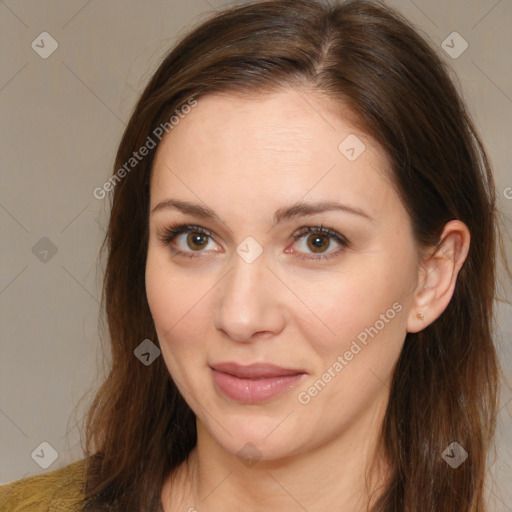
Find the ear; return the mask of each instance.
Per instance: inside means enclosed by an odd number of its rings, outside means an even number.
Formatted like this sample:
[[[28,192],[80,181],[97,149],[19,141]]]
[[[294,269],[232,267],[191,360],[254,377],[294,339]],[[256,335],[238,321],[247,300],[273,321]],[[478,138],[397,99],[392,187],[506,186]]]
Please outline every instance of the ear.
[[[414,333],[419,332],[437,319],[444,311],[452,298],[458,274],[468,254],[470,243],[470,235],[469,230],[465,224],[457,220],[452,220],[445,225],[438,246],[433,250],[429,250],[422,257],[414,300],[409,315],[407,326],[407,332]]]

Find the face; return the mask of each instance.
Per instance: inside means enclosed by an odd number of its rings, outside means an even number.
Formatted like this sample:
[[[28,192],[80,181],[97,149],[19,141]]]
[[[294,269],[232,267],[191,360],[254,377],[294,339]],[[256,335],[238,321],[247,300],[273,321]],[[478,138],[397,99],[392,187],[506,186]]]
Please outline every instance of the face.
[[[350,123],[342,108],[309,92],[289,89],[259,96],[211,95],[199,98],[197,106],[162,140],[155,158],[150,189],[150,231],[146,272],[147,295],[164,359],[171,376],[196,415],[199,427],[228,453],[236,454],[252,443],[264,461],[299,454],[357,432],[363,435],[378,428],[388,399],[390,378],[406,334],[407,317],[418,275],[418,249],[412,234],[410,220],[392,184],[385,153],[373,140]]]

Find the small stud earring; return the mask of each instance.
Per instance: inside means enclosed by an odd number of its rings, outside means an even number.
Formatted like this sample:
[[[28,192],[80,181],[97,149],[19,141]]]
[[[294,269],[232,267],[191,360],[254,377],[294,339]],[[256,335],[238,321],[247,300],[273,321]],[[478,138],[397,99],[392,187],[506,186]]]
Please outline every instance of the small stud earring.
[[[421,320],[423,321],[425,319],[424,315],[420,312],[418,314],[417,312],[417,317]]]

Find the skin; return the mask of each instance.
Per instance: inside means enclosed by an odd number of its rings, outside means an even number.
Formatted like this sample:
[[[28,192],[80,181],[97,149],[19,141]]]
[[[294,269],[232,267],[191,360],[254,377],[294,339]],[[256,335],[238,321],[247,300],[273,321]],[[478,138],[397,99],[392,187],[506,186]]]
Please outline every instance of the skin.
[[[378,450],[379,432],[389,398],[389,383],[407,332],[417,332],[436,319],[448,304],[470,241],[466,226],[455,220],[445,226],[442,249],[436,253],[419,248],[413,236],[410,219],[391,183],[386,153],[367,135],[354,127],[350,113],[315,93],[290,88],[258,96],[212,95],[199,98],[197,107],[161,142],[155,158],[150,188],[150,228],[146,272],[147,296],[167,369],[197,417],[198,441],[189,458],[161,489],[164,510],[234,511],[239,510],[322,511],[334,508],[340,512],[366,510],[370,489],[377,495],[391,467]],[[223,361],[264,362],[307,371],[307,375],[292,389],[259,405],[235,402],[216,390],[209,365]],[[305,405],[298,400],[349,348],[358,335],[381,319],[394,304],[396,313],[360,351]],[[275,212],[297,202],[334,201],[362,211],[367,217],[344,211],[328,211],[271,223]],[[168,199],[191,202],[212,209],[221,220],[200,217],[169,207],[154,208]],[[311,243],[318,235],[307,233],[295,241],[292,235],[304,226],[323,226],[334,230],[350,241],[345,248],[332,237],[320,235],[320,250]],[[194,245],[193,230],[177,236],[168,245],[160,239],[173,223],[200,226],[212,232]],[[337,148],[349,134],[355,134],[367,147],[357,159],[351,162]],[[236,248],[250,235],[264,251],[250,264],[237,254]],[[255,463],[247,466],[237,454],[249,443],[257,448]],[[313,259],[320,254],[333,256],[327,259]]]

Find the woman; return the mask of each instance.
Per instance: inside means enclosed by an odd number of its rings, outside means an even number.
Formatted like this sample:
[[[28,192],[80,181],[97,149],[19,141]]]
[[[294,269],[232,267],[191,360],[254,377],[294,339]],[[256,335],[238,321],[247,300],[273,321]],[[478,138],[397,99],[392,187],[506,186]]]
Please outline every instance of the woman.
[[[498,371],[491,324],[495,277],[496,216],[492,175],[484,149],[461,100],[437,54],[399,14],[378,3],[356,0],[333,6],[302,0],[275,0],[225,10],[193,30],[168,55],[147,86],[130,119],[118,151],[114,173],[105,190],[113,190],[111,216],[105,245],[109,253],[103,292],[114,362],[90,409],[86,434],[86,459],[46,476],[59,507],[71,510],[166,511],[297,510],[483,512],[486,459],[494,431]],[[16,486],[5,499],[15,505]]]

